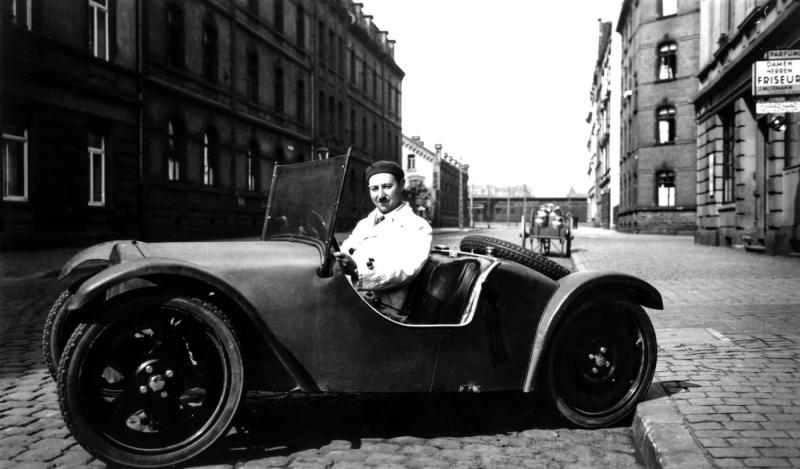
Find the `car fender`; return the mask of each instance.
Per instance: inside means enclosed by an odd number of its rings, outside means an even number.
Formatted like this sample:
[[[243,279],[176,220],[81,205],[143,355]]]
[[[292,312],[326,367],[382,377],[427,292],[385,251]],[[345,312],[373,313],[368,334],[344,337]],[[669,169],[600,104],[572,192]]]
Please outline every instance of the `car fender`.
[[[663,309],[663,300],[657,289],[644,280],[624,273],[596,271],[574,273],[560,279],[558,287],[549,301],[539,321],[536,334],[534,339],[528,369],[523,387],[524,392],[531,392],[535,385],[540,363],[545,354],[546,347],[561,317],[577,303],[599,289],[604,293],[616,292],[627,297],[645,307],[655,309]]]
[[[207,285],[219,291],[237,305],[251,323],[256,326],[266,343],[295,382],[297,389],[312,392],[318,391],[317,387],[297,361],[279,342],[267,325],[262,321],[251,303],[223,278],[205,270],[199,266],[179,259],[151,257],[132,260],[111,266],[95,274],[83,282],[66,305],[68,313],[77,313],[111,288],[132,279],[166,275],[178,278],[190,279]]]

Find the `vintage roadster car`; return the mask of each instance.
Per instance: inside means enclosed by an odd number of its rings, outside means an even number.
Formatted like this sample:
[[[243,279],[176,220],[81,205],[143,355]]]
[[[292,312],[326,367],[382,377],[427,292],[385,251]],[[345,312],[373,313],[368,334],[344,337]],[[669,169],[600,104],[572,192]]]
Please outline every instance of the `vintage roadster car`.
[[[462,393],[541,390],[557,413],[573,425],[594,428],[613,424],[629,416],[650,385],[657,357],[654,330],[644,308],[662,308],[661,294],[644,281],[619,272],[571,272],[551,260],[508,242],[481,236],[466,236],[459,248],[434,248],[423,270],[411,285],[405,322],[385,316],[368,297],[356,291],[331,254],[338,248],[334,228],[349,160],[348,155],[276,168],[260,241],[147,243],[124,239],[92,246],[70,259],[60,275],[67,288],[49,313],[43,336],[44,356],[55,378],[63,416],[75,438],[86,450],[112,465],[156,467],[178,464],[200,454],[230,429],[245,397],[271,399],[295,395],[314,396],[335,393]]]

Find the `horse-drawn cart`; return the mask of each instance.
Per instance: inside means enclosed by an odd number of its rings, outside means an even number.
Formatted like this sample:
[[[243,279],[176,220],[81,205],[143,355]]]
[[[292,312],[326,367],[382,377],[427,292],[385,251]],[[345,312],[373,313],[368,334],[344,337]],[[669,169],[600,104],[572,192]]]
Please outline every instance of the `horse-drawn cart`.
[[[522,220],[522,246],[526,247],[526,243],[530,243],[530,249],[546,255],[552,252],[558,253],[563,257],[569,257],[571,253],[572,231],[572,220],[570,215],[564,215],[559,206],[551,203],[543,205],[531,212],[530,224],[526,226],[525,219]]]

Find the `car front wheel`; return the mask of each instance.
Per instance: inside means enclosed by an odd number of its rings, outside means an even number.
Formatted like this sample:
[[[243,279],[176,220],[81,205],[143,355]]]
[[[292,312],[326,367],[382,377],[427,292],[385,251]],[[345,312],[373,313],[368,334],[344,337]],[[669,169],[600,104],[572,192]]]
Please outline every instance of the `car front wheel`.
[[[177,464],[195,456],[207,448],[226,432],[233,419],[242,395],[244,377],[240,348],[231,323],[217,307],[192,297],[147,294],[115,305],[95,322],[80,324],[70,337],[63,351],[58,370],[58,390],[62,412],[70,430],[84,448],[107,463],[118,466],[159,467]]]
[[[558,325],[549,350],[547,364],[546,387],[550,398],[560,416],[572,423],[581,427],[594,428],[609,426],[628,417],[649,388],[655,370],[657,350],[655,333],[652,324],[641,306],[628,300],[602,298],[577,308]]]

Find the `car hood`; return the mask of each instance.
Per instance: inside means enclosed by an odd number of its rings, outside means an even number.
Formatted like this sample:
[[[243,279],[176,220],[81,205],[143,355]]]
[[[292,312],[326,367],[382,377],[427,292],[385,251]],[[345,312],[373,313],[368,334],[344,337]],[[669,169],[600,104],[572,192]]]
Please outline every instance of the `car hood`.
[[[175,259],[195,264],[205,270],[222,274],[235,271],[241,274],[253,270],[259,270],[277,263],[287,267],[293,264],[307,264],[312,257],[322,263],[321,248],[318,243],[294,240],[204,242],[185,242],[147,243],[129,240],[112,241],[92,246],[80,252],[67,262],[61,272],[61,278],[83,269],[97,270],[105,266],[119,264],[132,260],[144,258]]]

